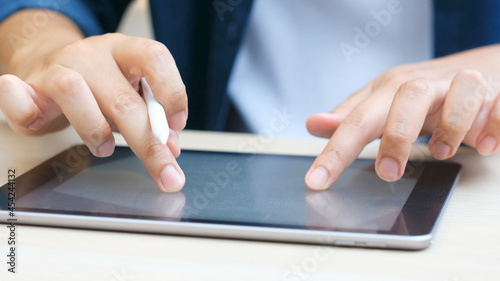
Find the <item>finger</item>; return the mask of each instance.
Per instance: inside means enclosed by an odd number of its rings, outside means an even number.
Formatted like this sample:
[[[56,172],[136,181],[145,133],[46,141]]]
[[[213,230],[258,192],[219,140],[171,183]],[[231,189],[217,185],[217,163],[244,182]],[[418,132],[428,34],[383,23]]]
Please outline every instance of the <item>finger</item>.
[[[345,116],[339,114],[327,113],[318,113],[309,117],[306,121],[306,126],[308,131],[313,135],[319,137],[326,138],[330,138],[345,117]]]
[[[324,191],[307,191],[305,197],[306,201],[312,208],[307,208],[305,216],[305,220],[306,224],[309,229],[324,230],[331,230],[335,228],[340,215],[342,215],[341,212],[344,201],[337,195],[332,192],[332,190],[328,190]]]
[[[8,123],[12,128],[20,133],[29,134],[29,131],[37,131],[41,129],[43,125],[43,117],[40,110],[33,100],[34,92],[33,88],[16,76],[7,74],[7,75],[0,76],[0,109],[4,114]]]
[[[182,212],[186,203],[186,198],[182,192],[177,192],[179,193],[161,194],[157,196],[156,203],[157,208],[160,210],[163,216],[170,219],[174,221],[180,221],[182,218]]]
[[[94,92],[97,101],[101,109],[106,116],[111,119],[122,134],[134,153],[139,157],[157,185],[162,191],[171,192],[179,191],[183,186],[185,182],[185,176],[176,161],[168,146],[164,145],[154,137],[149,121],[146,105],[144,101],[122,74],[116,64],[112,60],[105,64],[110,67],[102,72],[94,72],[89,74],[89,86]],[[102,77],[106,77],[106,83],[100,83]]]
[[[310,191],[306,192],[305,200],[318,214],[324,217],[328,218],[329,221],[335,220],[341,213],[342,208],[344,202],[340,196],[331,190],[321,191],[322,192],[314,191]]]
[[[371,84],[369,84],[361,90],[355,92],[345,101],[340,104],[329,113],[321,113],[315,114],[309,117],[306,122],[306,128],[312,135],[325,138],[330,138],[333,134],[344,118],[363,100],[368,96]]]
[[[456,74],[450,86],[449,91],[445,99],[441,117],[437,125],[429,142],[430,151],[436,159],[445,159],[453,156],[469,130],[477,115],[484,101],[487,91],[482,74],[474,70],[463,70]]]
[[[170,130],[169,138],[168,139],[167,144],[170,150],[176,159],[177,158],[178,158],[181,152],[180,150],[180,146],[178,137],[178,133],[176,131]]]
[[[307,186],[314,190],[323,190],[331,186],[338,178],[345,168],[353,162],[359,154],[364,146],[381,135],[389,107],[392,96],[384,96],[380,94],[374,94],[368,99],[367,99],[350,113],[339,126],[323,151],[316,159],[307,173],[305,181]]]
[[[335,107],[330,113],[342,115],[340,116],[346,116],[356,107],[362,102],[371,94],[372,90],[372,84],[370,83],[361,89],[353,93],[344,101]]]
[[[499,147],[500,137],[500,95],[498,95],[494,101],[492,105],[488,120],[485,127],[481,133],[478,137],[476,142],[478,152],[483,155],[489,155],[494,153],[498,151]]]
[[[157,100],[164,107],[170,127],[176,131],[180,131],[185,127],[187,118],[187,97],[184,84],[176,65],[174,59],[166,47],[162,44],[156,41],[142,38],[130,37],[124,37],[123,42],[116,45],[113,55],[123,73],[127,76],[145,76]]]
[[[413,80],[403,84],[397,92],[391,106],[382,136],[377,159],[375,165],[376,171],[380,178],[386,181],[396,181],[402,176],[413,144],[417,139],[425,121],[427,115],[433,105],[434,97],[434,93],[428,85],[424,81]]]
[[[113,122],[112,120],[105,116],[104,116],[106,120],[106,121],[109,125],[112,131],[115,132],[119,132],[118,128],[116,126]]]
[[[97,103],[93,94],[82,76],[77,71],[60,66],[58,66],[46,72],[42,80],[37,83],[43,86],[43,91],[48,93],[49,97],[57,103],[68,120],[74,128],[93,155],[100,157],[105,157],[111,155],[114,150],[114,138],[110,127],[103,115]]]

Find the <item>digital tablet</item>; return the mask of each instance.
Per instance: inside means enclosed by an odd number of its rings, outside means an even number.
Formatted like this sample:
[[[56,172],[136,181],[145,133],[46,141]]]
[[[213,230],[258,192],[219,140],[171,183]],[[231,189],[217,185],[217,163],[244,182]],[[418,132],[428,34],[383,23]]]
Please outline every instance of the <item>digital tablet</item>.
[[[374,170],[374,160],[357,159],[327,191],[310,191],[306,186],[303,178],[315,158],[306,156],[195,151],[184,150],[178,160],[186,176],[186,184],[179,193],[161,193],[138,158],[126,147],[117,147],[113,155],[107,158],[94,158],[85,146],[76,146],[61,153],[22,175],[13,177],[0,190],[0,215],[3,222],[12,222],[10,215],[15,215],[17,224],[41,225],[64,227],[210,237],[366,247],[409,249],[422,249],[429,246],[448,199],[459,175],[460,165],[447,162],[410,162],[402,179],[391,184],[378,178]]]

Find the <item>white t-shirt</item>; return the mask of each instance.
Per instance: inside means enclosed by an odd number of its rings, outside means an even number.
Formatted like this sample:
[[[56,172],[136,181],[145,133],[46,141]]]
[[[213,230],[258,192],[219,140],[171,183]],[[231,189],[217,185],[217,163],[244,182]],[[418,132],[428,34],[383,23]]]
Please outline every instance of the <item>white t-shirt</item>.
[[[236,59],[228,87],[229,95],[251,132],[283,137],[307,138],[309,134],[305,127],[306,117],[319,112],[328,112],[354,92],[386,70],[397,65],[430,59],[432,55],[432,0],[389,0],[255,0],[247,31]]]

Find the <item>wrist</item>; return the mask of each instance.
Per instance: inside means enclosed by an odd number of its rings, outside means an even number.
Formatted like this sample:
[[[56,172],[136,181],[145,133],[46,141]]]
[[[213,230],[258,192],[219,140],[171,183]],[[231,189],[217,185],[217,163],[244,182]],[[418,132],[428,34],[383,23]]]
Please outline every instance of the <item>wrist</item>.
[[[40,36],[35,39],[30,40],[30,42],[18,47],[18,48],[13,51],[7,63],[6,72],[20,77],[24,76],[23,70],[28,70],[32,69],[32,66],[55,51],[84,38],[82,37],[72,37],[74,38],[65,37],[64,39],[60,38],[54,38],[54,36]]]
[[[41,10],[23,10],[17,12],[0,24],[0,38],[6,38],[0,44],[0,74],[8,73],[18,75],[20,70],[40,59],[46,56],[54,51],[84,38],[82,33],[78,27],[68,18],[61,14],[50,11],[42,11],[49,15],[49,19],[45,25],[33,28],[27,25],[32,17]],[[31,28],[29,34],[26,30]]]

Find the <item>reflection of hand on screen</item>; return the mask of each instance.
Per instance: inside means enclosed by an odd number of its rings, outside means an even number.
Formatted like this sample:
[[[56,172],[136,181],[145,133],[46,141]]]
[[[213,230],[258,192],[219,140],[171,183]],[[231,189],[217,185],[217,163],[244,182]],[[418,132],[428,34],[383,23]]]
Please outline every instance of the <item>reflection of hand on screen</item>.
[[[339,191],[333,188],[325,191],[308,191],[304,198],[311,208],[306,208],[305,221],[306,225],[310,229],[330,230],[337,229],[350,229],[363,230],[370,233],[375,233],[380,230],[390,230],[396,221],[399,228],[405,228],[404,219],[400,213],[401,209],[397,206],[391,205],[384,205],[369,206],[370,202],[357,199]],[[404,233],[407,233],[406,229],[402,229]]]
[[[156,209],[160,210],[161,213],[166,217],[176,221],[180,221],[182,216],[182,211],[185,205],[186,200],[184,195],[181,191],[176,193],[163,193],[158,195],[156,205]]]
[[[29,206],[33,208],[100,213],[163,217],[170,220],[180,220],[183,208],[186,200],[183,193],[163,193],[159,192],[154,182],[141,165],[133,161],[136,158],[125,158],[119,160],[90,167],[71,177],[53,188],[48,184],[24,196],[18,202],[20,206]]]
[[[343,228],[350,225],[356,224],[356,222],[362,220],[362,216],[356,208],[356,204],[352,204],[347,198],[343,198],[341,194],[336,193],[334,189],[331,189],[323,191],[307,191],[305,197],[306,202],[313,208],[307,208],[306,211],[305,222],[308,228],[312,229],[331,230],[337,228]]]
[[[377,221],[379,225],[387,225],[392,224],[394,229],[395,226],[396,228],[396,232],[399,233],[403,234],[407,234],[409,233],[407,229],[405,220],[403,215],[401,212],[400,208],[396,206],[392,206],[388,205],[383,207],[378,210],[376,215]],[[396,214],[397,212],[397,216],[395,220],[394,219],[394,214]]]

